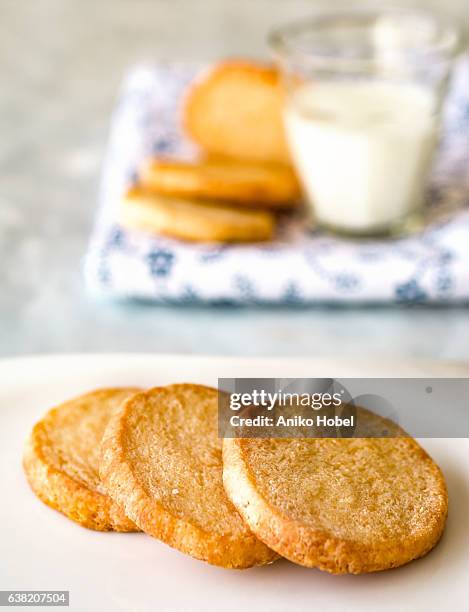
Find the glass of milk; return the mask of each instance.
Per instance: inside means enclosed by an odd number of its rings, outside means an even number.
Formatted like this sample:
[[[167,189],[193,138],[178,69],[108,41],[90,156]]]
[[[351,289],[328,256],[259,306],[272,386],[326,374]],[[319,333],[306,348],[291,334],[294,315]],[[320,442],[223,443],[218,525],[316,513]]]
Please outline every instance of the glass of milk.
[[[393,235],[415,226],[423,211],[425,182],[438,140],[441,112],[454,59],[461,47],[461,37],[456,25],[425,11],[401,9],[384,10],[323,13],[273,32],[270,41],[280,67],[286,91],[285,124],[291,154],[307,198],[318,224],[334,231],[358,236]]]

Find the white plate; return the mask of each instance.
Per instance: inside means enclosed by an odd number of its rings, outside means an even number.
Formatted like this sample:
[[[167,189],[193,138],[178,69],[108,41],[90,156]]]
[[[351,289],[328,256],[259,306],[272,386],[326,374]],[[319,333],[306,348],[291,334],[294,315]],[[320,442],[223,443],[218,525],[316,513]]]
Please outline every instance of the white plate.
[[[1,458],[0,549],[0,590],[70,590],[70,610],[82,612],[95,610],[156,611],[216,611],[369,610],[440,610],[450,605],[453,610],[466,609],[469,592],[469,522],[466,517],[469,506],[469,439],[427,439],[422,442],[443,469],[449,486],[450,512],[446,533],[437,548],[425,558],[393,571],[361,576],[333,576],[280,561],[270,566],[243,571],[224,570],[192,559],[143,534],[98,533],[84,529],[42,504],[29,490],[21,469],[22,446],[32,424],[52,405],[83,391],[104,385],[152,385],[181,381],[215,384],[218,376],[385,376],[469,376],[469,366],[462,364],[364,362],[352,364],[335,360],[252,359],[132,355],[84,355],[17,359],[0,361],[0,454]]]

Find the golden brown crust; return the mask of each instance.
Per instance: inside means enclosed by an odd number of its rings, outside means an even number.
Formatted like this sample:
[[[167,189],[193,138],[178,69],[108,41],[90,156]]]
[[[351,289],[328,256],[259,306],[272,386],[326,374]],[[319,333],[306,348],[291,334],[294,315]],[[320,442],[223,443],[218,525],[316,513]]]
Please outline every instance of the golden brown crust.
[[[251,163],[218,158],[190,162],[160,159],[149,160],[142,165],[139,176],[140,182],[143,188],[156,193],[193,198],[206,198],[268,208],[292,208],[297,206],[300,196],[300,188],[294,172],[287,165]]]
[[[278,72],[273,66],[247,60],[234,60],[220,62],[195,80],[187,94],[184,107],[183,120],[187,133],[207,153],[252,161],[273,162],[291,164],[284,131],[282,114],[283,104],[283,93]]]
[[[129,190],[123,199],[120,216],[122,224],[127,227],[153,233],[161,234],[188,241],[211,242],[250,242],[270,240],[273,236],[275,225],[275,216],[267,210],[241,209],[216,202],[175,198],[149,193],[137,187]]]
[[[394,438],[392,443],[399,445],[400,451],[409,454],[417,467],[424,465],[428,478],[427,486],[433,490],[416,492],[414,505],[424,500],[423,506],[398,508],[403,514],[403,520],[410,523],[406,537],[401,537],[391,530],[388,534],[385,528],[380,532],[371,531],[365,539],[358,535],[358,528],[354,538],[354,521],[363,520],[373,523],[373,514],[377,512],[394,512],[401,501],[390,503],[389,508],[377,508],[373,506],[373,494],[370,503],[366,495],[356,501],[358,509],[347,499],[344,488],[337,485],[332,477],[325,486],[333,490],[336,486],[338,504],[346,503],[345,510],[351,525],[340,524],[343,516],[339,514],[328,517],[333,528],[325,529],[318,519],[319,526],[315,528],[314,521],[305,520],[302,514],[306,510],[297,507],[292,500],[287,500],[287,506],[280,508],[273,491],[267,492],[269,487],[276,487],[270,481],[261,492],[249,452],[249,447],[266,443],[266,441],[250,439],[225,439],[223,449],[224,470],[223,475],[225,490],[252,531],[271,548],[291,561],[309,567],[315,567],[333,573],[359,573],[379,571],[400,566],[424,555],[434,547],[443,533],[447,514],[448,503],[446,487],[441,471],[423,449],[411,438]],[[348,444],[347,440],[308,440],[313,444]],[[400,479],[399,468],[394,466],[392,456],[389,465],[395,479]],[[291,463],[284,475],[285,479],[291,478],[293,467]],[[311,490],[302,489],[301,495],[310,500]],[[370,484],[375,476],[369,474]],[[415,487],[422,486],[416,480]],[[419,520],[419,511],[424,519]],[[389,498],[394,495],[390,489]],[[355,513],[361,513],[358,520]],[[376,441],[379,446],[383,439]],[[391,447],[386,450],[392,453]]]
[[[204,386],[179,384],[158,388],[139,394],[124,404],[111,420],[103,439],[100,469],[102,478],[109,492],[143,531],[177,549],[196,558],[218,566],[239,569],[272,562],[277,556],[255,537],[244,524],[224,492],[221,479],[221,443],[216,435],[216,418],[217,391]],[[187,429],[173,430],[177,421],[184,422],[186,414],[188,420]],[[173,503],[173,493],[178,496]],[[148,435],[147,443],[142,439]]]
[[[74,457],[73,445],[81,446],[84,441],[79,439],[80,431],[74,427],[80,422],[80,416],[89,418],[86,430],[90,438],[85,445],[99,446],[102,433],[101,423],[93,423],[91,412],[97,404],[107,412],[107,407],[132,395],[138,389],[103,389],[86,394],[50,410],[44,418],[35,425],[28,439],[23,456],[23,466],[28,481],[33,491],[43,502],[62,513],[72,520],[87,528],[102,531],[138,531],[137,527],[125,514],[120,506],[104,493],[104,489],[97,483],[98,471],[93,459],[82,452],[79,460]],[[70,445],[71,456],[67,456],[67,451],[58,441],[63,435],[66,445]]]

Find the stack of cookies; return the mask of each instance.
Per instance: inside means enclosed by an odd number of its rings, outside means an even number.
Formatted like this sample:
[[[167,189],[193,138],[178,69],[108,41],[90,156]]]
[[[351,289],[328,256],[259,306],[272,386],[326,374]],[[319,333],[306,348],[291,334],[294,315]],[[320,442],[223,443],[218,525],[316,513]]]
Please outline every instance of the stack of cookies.
[[[268,564],[281,557],[306,567],[316,567],[332,573],[358,573],[378,571],[399,566],[426,554],[440,540],[445,524],[448,504],[446,486],[440,469],[411,437],[344,439],[219,439],[218,434],[218,390],[194,384],[177,384],[143,391],[132,388],[96,390],[53,409],[33,428],[24,453],[24,468],[31,487],[41,500],[86,527],[99,530],[142,531],[193,557],[225,568],[245,568]]]
[[[183,113],[183,122],[187,134],[200,148],[200,158],[192,162],[156,158],[145,160],[138,172],[138,182],[124,196],[121,211],[121,221],[124,226],[190,241],[241,242],[264,241],[273,238],[279,213],[287,213],[296,209],[300,200],[300,188],[289,158],[282,123],[282,95],[277,71],[270,67],[250,62],[228,61],[216,66],[195,81],[187,93]]]

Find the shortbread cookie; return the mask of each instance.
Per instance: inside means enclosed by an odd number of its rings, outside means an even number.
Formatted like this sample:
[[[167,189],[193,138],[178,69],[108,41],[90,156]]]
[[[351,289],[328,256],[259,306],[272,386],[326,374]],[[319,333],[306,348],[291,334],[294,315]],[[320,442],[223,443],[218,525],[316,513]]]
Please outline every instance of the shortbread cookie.
[[[87,528],[103,531],[138,531],[137,527],[126,516],[120,507],[108,496],[100,480],[98,467],[99,447],[104,430],[113,411],[123,402],[139,390],[131,388],[100,389],[69,401],[49,411],[45,417],[35,425],[28,440],[24,454],[23,463],[25,472],[32,489],[39,498],[48,505],[64,514],[69,518]]]
[[[251,533],[226,495],[222,483],[222,458],[221,441],[217,435],[217,390],[187,383],[153,389],[135,396],[123,406],[110,422],[103,439],[100,472],[109,493],[143,531],[183,552],[212,564],[229,568],[242,568],[269,563],[278,557]]]
[[[272,67],[246,60],[228,60],[220,63],[195,80],[187,95],[184,110],[184,122],[188,135],[207,153],[253,161],[268,162],[291,163],[285,136],[282,114],[283,108],[283,94],[278,71]]]
[[[280,164],[252,163],[222,159],[213,159],[190,162],[153,159],[145,163],[141,169],[139,179],[143,188],[162,194],[195,198],[205,198],[273,208],[291,208],[297,206],[300,196],[299,184],[294,173],[290,167]]]
[[[358,573],[378,571],[402,565],[424,555],[433,548],[442,535],[447,514],[448,499],[444,478],[438,466],[411,437],[393,438],[329,439],[225,439],[223,451],[224,485],[228,495],[252,531],[271,548],[291,561],[309,567],[316,567],[332,573]]]
[[[170,197],[163,195],[149,193],[137,187],[129,190],[123,199],[120,218],[123,225],[127,227],[190,241],[211,242],[251,242],[268,240],[272,238],[275,226],[275,218],[272,213],[262,210],[246,209],[204,200],[194,200]]]

